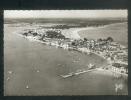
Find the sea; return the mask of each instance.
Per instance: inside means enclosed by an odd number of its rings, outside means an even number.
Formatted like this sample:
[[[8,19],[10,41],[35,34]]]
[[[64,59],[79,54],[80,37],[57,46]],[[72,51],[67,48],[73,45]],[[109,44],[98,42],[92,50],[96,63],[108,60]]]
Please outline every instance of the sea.
[[[7,96],[37,96],[58,95],[117,95],[118,93],[116,93],[115,88],[115,84],[122,84],[124,89],[120,90],[119,90],[119,94],[125,95],[129,94],[128,93],[128,87],[127,82],[128,84],[127,76],[125,79],[125,77],[118,79],[114,78],[115,73],[112,73],[108,71],[94,71],[66,78],[62,78],[61,75],[64,75],[77,70],[79,69],[83,69],[87,68],[87,65],[91,63],[96,65],[98,67],[105,66],[107,65],[107,61],[100,57],[94,54],[89,55],[80,53],[80,52],[75,51],[71,51],[65,50],[61,48],[57,48],[53,46],[46,45],[35,41],[29,41],[28,39],[21,37],[17,35],[16,31],[24,29],[26,26],[18,27],[11,26],[11,24],[4,24],[4,95]],[[79,60],[75,63],[74,60]]]

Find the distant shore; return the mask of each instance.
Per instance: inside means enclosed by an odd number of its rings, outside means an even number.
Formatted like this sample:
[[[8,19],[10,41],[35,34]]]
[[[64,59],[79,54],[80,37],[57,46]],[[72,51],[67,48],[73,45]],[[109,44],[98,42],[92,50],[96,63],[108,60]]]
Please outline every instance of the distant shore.
[[[104,38],[109,36],[113,37],[115,41],[121,43],[121,45],[128,46],[128,34],[127,29],[128,31],[127,22],[123,22],[125,23],[118,23],[106,25],[98,27],[89,27],[76,30],[80,37],[83,38],[85,37],[89,39],[93,39]]]

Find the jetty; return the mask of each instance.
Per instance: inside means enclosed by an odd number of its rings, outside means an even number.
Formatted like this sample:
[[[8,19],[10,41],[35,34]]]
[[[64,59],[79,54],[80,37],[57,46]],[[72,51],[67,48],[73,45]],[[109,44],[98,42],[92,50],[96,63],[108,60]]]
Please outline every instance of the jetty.
[[[68,74],[64,75],[60,75],[61,77],[66,78],[74,76],[88,72],[90,72],[96,70],[97,70],[97,68],[95,69],[86,70],[77,72],[72,72]]]
[[[75,72],[71,72],[65,75],[59,75],[63,78],[66,78],[74,76],[88,72],[89,72],[99,69],[94,67],[96,66],[92,64],[89,64],[88,69],[80,70],[80,69]]]

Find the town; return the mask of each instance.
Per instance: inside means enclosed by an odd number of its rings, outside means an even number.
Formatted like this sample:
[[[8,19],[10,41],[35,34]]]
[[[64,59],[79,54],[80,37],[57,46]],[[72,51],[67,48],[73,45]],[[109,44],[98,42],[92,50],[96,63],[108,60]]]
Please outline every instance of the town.
[[[108,70],[124,75],[127,75],[128,73],[128,48],[114,41],[112,37],[108,37],[105,39],[101,39],[101,38],[96,40],[92,39],[86,39],[88,38],[80,39],[66,38],[62,33],[60,29],[50,29],[46,30],[38,29],[26,29],[21,33],[24,37],[38,41],[48,45],[55,46],[59,48],[61,48],[69,50],[73,50],[87,54],[89,54],[93,53],[101,57],[102,57],[108,61],[109,65],[110,66],[106,66],[105,69]]]

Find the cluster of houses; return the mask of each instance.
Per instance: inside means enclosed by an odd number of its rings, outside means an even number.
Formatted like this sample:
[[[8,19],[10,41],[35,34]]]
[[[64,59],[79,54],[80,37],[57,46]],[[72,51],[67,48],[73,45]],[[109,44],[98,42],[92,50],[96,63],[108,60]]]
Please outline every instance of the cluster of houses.
[[[67,38],[63,35],[62,35],[60,30],[52,30],[41,32],[40,33],[32,30],[29,30],[25,32],[22,34],[26,36],[30,36],[34,37],[39,40],[43,41],[43,43],[51,45],[62,48],[70,50],[76,50],[84,53],[91,54],[89,53],[94,53],[108,60],[108,62],[112,65],[112,69],[118,72],[124,73],[128,73],[128,68],[127,70],[128,62],[128,48],[125,47],[116,42],[115,43],[111,37],[109,37],[106,39],[98,39],[98,40],[83,38],[85,39],[71,39]],[[118,63],[117,67],[116,64],[114,63]]]
[[[112,65],[111,69],[116,72],[126,74],[128,74],[128,65],[119,63],[112,63]]]

